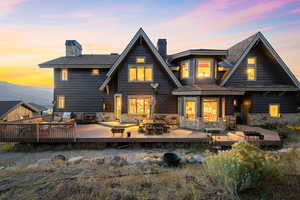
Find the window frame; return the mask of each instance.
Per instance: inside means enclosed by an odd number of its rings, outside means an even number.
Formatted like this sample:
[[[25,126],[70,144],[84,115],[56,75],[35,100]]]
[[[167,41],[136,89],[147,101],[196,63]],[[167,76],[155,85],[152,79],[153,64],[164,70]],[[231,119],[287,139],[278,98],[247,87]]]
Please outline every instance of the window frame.
[[[100,69],[98,68],[95,68],[91,69],[91,74],[92,76],[96,76],[100,75]],[[94,70],[97,70],[99,72],[95,74],[94,74]]]
[[[146,64],[137,64],[135,65],[131,64],[129,65],[128,66],[128,71],[127,69],[128,77],[128,82],[133,83],[149,83],[153,82],[154,78],[153,67],[154,66],[150,64],[144,65]],[[144,68],[144,81],[139,81],[138,78],[138,70],[137,70],[139,67],[143,67]],[[134,80],[130,80],[130,70],[131,68],[135,68],[136,69],[136,79]],[[150,68],[152,69],[152,73],[151,80],[146,80],[146,70],[145,70],[146,68]]]
[[[185,60],[187,61],[182,61],[180,64],[180,78],[183,79],[189,79],[190,77],[190,60]],[[187,64],[187,70],[188,74],[187,77],[183,77],[183,72],[182,67],[183,69],[183,64]]]
[[[281,116],[280,111],[280,104],[278,103],[270,103],[269,106],[269,116],[273,118],[279,118]],[[276,116],[272,116],[270,112],[271,111],[270,107],[273,105],[274,106],[278,106],[278,115]]]
[[[151,108],[153,101],[153,96],[151,95],[128,95],[127,98],[127,113],[130,115],[147,115],[149,116],[151,113]],[[146,98],[150,99],[149,106],[149,112],[148,114],[146,113],[138,113],[137,110],[137,99],[140,99],[138,98],[143,99],[148,99]],[[129,99],[136,99],[136,103],[135,108],[136,112],[135,113],[131,113],[130,110],[130,104]],[[144,111],[145,109],[145,102],[144,104]]]
[[[61,81],[68,81],[69,77],[68,79],[69,76],[68,75],[69,72],[67,71],[70,71],[66,68],[61,68],[60,73],[60,77]],[[65,77],[64,75],[65,73]]]
[[[195,121],[197,120],[197,116],[198,112],[197,113],[198,107],[198,102],[196,97],[184,97],[184,99],[183,104],[184,102],[183,109],[183,114],[184,120],[191,121]],[[195,119],[187,119],[186,114],[186,105],[188,101],[195,101]]]
[[[213,76],[213,65],[214,67],[213,59],[209,58],[196,58],[195,71],[195,75],[196,79],[200,80],[203,79],[211,79]],[[210,64],[210,70],[209,68],[210,73],[208,77],[199,77],[198,75],[199,69],[198,65],[199,61],[202,61],[200,60],[208,61]]]
[[[202,121],[206,123],[212,123],[219,122],[220,108],[220,102],[218,98],[202,98],[201,101],[201,113]],[[217,104],[217,117],[216,121],[208,121],[204,119],[204,103],[206,100],[211,101],[215,101]]]
[[[65,103],[65,96],[61,95],[58,95],[57,98],[57,109],[64,109],[66,104]],[[63,104],[61,107],[61,98],[63,98]]]
[[[256,81],[257,79],[257,60],[256,56],[250,56],[248,57],[247,57],[246,61],[247,63],[247,67],[246,71],[247,77],[247,81]],[[248,70],[250,69],[254,69],[254,79],[252,80],[249,79],[249,75]],[[255,60],[255,63],[254,64],[250,64],[248,63],[248,59],[252,59],[251,58]]]

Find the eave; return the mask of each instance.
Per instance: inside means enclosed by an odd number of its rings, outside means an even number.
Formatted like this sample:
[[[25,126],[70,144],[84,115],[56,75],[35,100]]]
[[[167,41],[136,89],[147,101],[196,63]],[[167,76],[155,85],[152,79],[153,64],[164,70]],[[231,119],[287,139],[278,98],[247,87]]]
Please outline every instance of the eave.
[[[185,51],[171,55],[169,59],[172,61],[183,57],[192,56],[227,56],[228,54],[228,50],[187,50]]]

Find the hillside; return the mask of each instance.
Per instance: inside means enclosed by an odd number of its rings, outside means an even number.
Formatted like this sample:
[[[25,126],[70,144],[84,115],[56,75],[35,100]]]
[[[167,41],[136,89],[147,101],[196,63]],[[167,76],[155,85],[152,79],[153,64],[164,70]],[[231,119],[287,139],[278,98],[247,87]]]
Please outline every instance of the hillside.
[[[18,85],[6,82],[0,82],[0,101],[9,100],[21,100],[27,102],[33,102],[50,108],[53,97],[53,89],[35,87],[33,86],[28,86]]]

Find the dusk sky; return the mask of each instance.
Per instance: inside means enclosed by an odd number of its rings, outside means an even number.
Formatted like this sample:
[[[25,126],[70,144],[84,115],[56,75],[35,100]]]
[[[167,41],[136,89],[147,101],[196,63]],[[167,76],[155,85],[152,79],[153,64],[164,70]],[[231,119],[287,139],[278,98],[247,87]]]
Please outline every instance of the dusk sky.
[[[168,38],[168,54],[192,48],[211,48],[226,49],[258,31],[262,32],[282,58],[300,80],[300,0],[202,0],[164,0],[116,1],[95,0],[0,0],[0,81],[6,81],[18,84],[46,87],[52,87],[52,69],[39,69],[38,64],[51,59],[66,55],[64,43],[66,39],[74,39],[80,42],[83,47],[83,54],[96,54],[116,52],[120,54],[138,29],[142,27],[155,45],[158,38]]]

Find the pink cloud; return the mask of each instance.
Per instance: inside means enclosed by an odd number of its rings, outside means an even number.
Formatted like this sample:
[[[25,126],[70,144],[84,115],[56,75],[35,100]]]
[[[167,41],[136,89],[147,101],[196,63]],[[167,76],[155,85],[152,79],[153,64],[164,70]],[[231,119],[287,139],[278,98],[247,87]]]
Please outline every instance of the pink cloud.
[[[16,6],[26,1],[27,0],[1,0],[0,3],[0,16],[4,16],[9,14],[13,12]]]
[[[296,8],[288,12],[288,14],[292,15],[295,14],[300,14],[300,7]]]

